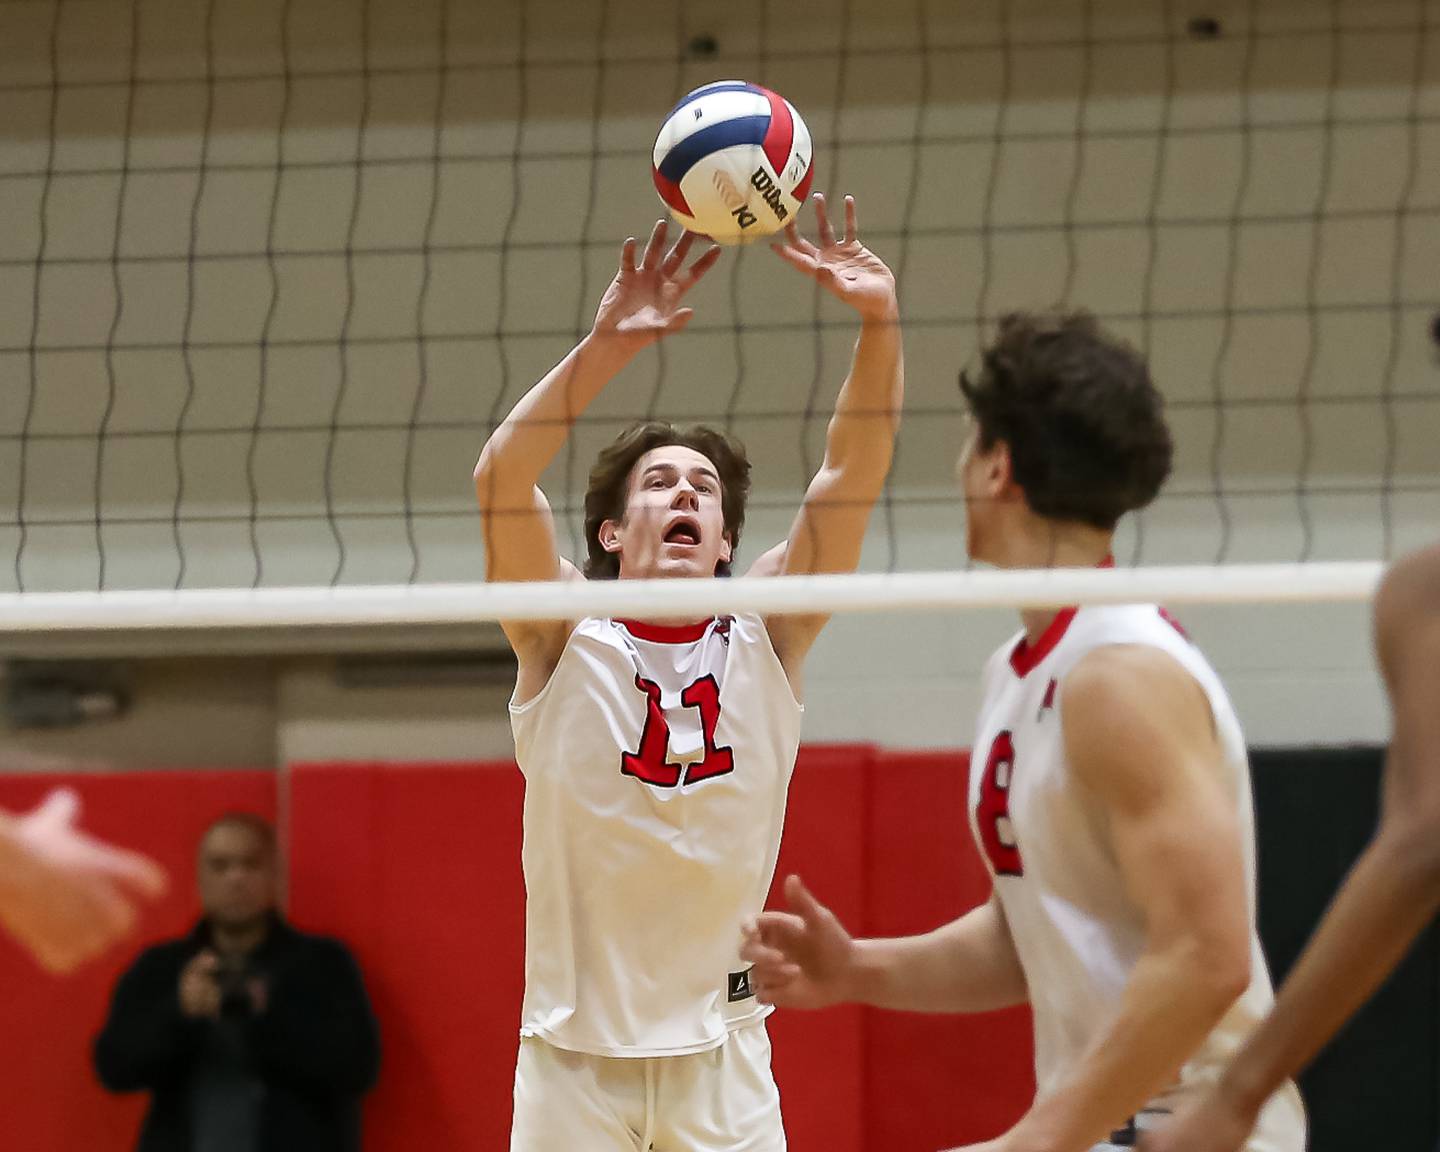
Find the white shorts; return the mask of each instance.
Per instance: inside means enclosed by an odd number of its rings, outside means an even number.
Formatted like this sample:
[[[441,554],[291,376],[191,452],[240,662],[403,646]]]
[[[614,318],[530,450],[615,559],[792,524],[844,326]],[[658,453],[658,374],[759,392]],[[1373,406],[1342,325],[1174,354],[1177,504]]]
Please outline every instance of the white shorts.
[[[610,1057],[571,1052],[529,1036],[521,1039],[515,1079],[510,1152],[784,1152],[786,1144],[779,1107],[779,1095],[770,1067],[771,1047],[763,1022],[733,1030],[720,1047],[695,1054],[643,1058]]]

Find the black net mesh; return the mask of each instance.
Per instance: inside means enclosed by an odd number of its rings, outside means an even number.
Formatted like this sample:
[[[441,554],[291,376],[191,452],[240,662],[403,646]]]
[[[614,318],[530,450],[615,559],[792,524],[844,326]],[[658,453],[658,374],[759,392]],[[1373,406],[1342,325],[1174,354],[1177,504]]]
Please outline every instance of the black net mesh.
[[[803,113],[815,138],[818,189],[857,196],[864,239],[892,264],[901,285],[909,391],[899,456],[864,565],[889,570],[962,565],[962,509],[950,477],[962,427],[955,376],[999,313],[1061,301],[1088,307],[1147,351],[1168,401],[1180,453],[1168,494],[1124,529],[1123,554],[1136,561],[1193,563],[1386,557],[1432,534],[1440,514],[1440,395],[1432,332],[1440,296],[1440,27],[1433,4],[1251,1],[1215,6],[1064,0],[955,5],[921,0],[836,0],[803,8],[752,0],[713,11],[619,0],[480,4],[472,0],[0,0],[0,556],[7,590],[474,580],[483,569],[469,470],[490,428],[588,326],[624,236],[644,233],[661,208],[649,185],[649,153],[659,119],[680,93],[708,80],[741,75],[783,92]],[[639,416],[719,422],[745,439],[758,466],[748,540],[779,538],[823,449],[824,427],[854,339],[855,320],[760,248],[734,251],[696,294],[692,328],[633,366],[585,414],[545,483],[568,551],[580,555],[580,501],[596,449]]]

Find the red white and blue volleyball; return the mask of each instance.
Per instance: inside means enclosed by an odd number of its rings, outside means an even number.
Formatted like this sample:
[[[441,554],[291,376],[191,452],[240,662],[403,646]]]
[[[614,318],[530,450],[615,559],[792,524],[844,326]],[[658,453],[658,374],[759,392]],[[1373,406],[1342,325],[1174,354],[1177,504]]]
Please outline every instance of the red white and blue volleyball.
[[[658,192],[676,220],[686,228],[723,244],[737,244],[771,235],[793,222],[809,194],[814,170],[811,134],[793,105],[777,93],[745,81],[729,80],[707,84],[687,94],[663,122],[653,152],[653,179]]]

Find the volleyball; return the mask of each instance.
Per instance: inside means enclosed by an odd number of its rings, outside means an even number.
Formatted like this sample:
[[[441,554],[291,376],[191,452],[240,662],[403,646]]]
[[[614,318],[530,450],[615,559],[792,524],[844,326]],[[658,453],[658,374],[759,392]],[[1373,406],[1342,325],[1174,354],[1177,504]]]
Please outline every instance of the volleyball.
[[[813,153],[810,132],[792,104],[777,93],[745,81],[726,80],[699,87],[683,98],[663,121],[653,152],[653,181],[662,200],[682,226],[722,244],[737,244],[771,235],[791,223],[805,202],[813,179]]]

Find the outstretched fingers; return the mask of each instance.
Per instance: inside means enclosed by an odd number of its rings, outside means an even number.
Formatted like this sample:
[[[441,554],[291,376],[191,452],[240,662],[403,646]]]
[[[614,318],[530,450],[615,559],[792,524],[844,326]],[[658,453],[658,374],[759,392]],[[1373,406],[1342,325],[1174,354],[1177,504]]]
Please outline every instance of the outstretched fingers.
[[[713,245],[705,252],[685,271],[676,278],[676,283],[681,296],[688,292],[718,261],[721,255],[721,248],[717,245]]]
[[[784,243],[771,243],[772,250],[787,263],[808,275],[814,277],[819,266],[820,250],[801,235],[793,220],[784,230]]]
[[[771,249],[786,263],[812,277],[816,276],[818,264],[816,257],[802,252],[791,246],[783,246],[775,243]]]
[[[815,192],[813,196],[819,238],[822,247],[832,247],[836,242],[834,229],[828,215],[827,205],[823,193]]]
[[[858,242],[858,231],[856,215],[856,207],[854,197],[847,194],[844,199],[845,213],[845,228],[844,239],[847,244]]]
[[[649,237],[642,259],[641,268],[648,271],[658,268],[664,247],[669,225],[664,219],[659,219],[656,223]]]
[[[163,896],[168,887],[167,873],[156,862],[145,856],[135,852],[110,846],[87,838],[83,855],[86,863],[95,873],[140,895],[153,900]]]
[[[661,273],[672,278],[683,265],[694,242],[695,234],[686,229],[667,255],[660,266]]]
[[[800,233],[796,222],[792,220],[785,229],[784,234],[788,247],[797,252],[813,259],[819,256],[820,250]]]
[[[806,927],[814,927],[824,922],[830,915],[829,910],[815,898],[797,874],[790,874],[784,882],[784,892],[789,906]]]

